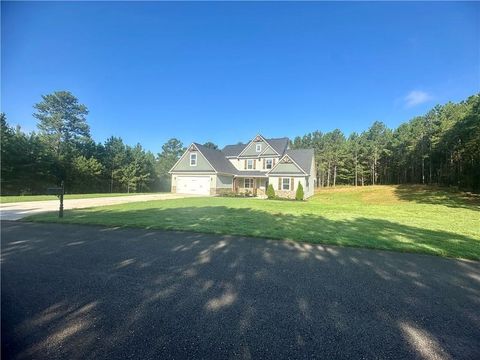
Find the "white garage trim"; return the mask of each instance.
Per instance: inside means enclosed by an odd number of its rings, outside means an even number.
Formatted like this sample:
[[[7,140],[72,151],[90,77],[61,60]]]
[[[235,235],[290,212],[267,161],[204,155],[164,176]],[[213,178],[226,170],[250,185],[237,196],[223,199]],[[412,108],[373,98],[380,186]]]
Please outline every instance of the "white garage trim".
[[[176,193],[183,194],[210,195],[210,182],[211,184],[210,176],[180,176],[176,175]]]

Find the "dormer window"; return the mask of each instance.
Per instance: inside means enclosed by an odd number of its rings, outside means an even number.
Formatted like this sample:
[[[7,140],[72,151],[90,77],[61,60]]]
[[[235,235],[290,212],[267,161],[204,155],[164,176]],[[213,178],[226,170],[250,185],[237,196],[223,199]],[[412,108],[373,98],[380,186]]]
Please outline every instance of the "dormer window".
[[[261,152],[262,148],[262,144],[256,144],[256,152]]]
[[[197,166],[197,154],[195,153],[190,153],[190,166]]]

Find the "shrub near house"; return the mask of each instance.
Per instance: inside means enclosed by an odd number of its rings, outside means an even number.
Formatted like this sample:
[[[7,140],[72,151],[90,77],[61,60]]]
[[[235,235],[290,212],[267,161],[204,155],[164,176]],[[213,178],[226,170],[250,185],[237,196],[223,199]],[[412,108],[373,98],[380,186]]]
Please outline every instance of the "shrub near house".
[[[300,201],[304,199],[304,194],[303,187],[300,183],[297,189],[295,199]]]
[[[274,199],[275,197],[275,191],[272,185],[273,184],[269,184],[267,190],[267,198],[270,199]]]

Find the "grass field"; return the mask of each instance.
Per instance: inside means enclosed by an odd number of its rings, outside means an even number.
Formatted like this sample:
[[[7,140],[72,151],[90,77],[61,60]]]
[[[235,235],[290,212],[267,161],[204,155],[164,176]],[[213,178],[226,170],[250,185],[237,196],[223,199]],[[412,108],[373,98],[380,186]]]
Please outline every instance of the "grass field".
[[[0,203],[28,202],[33,201],[58,200],[58,198],[54,195],[25,195],[21,196],[0,196]],[[110,197],[127,196],[147,194],[152,194],[150,193],[94,193],[92,194],[66,194],[64,198],[67,199],[76,199],[93,198]]]
[[[361,188],[346,187],[329,190],[320,190],[315,196],[303,202],[232,198],[190,198],[160,201],[140,202],[104,207],[67,211],[62,222],[67,223],[164,229],[251,236],[278,239],[287,239],[318,244],[329,244],[431,254],[435,255],[480,260],[480,200],[477,196],[418,186],[377,186]],[[28,220],[47,222],[60,222],[55,213],[31,216]]]

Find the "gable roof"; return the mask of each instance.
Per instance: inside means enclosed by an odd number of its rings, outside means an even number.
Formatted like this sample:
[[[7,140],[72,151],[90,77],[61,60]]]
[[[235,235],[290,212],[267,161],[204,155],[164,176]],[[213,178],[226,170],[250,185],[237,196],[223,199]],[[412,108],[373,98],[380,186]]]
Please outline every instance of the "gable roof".
[[[289,149],[286,153],[300,168],[308,174],[310,172],[313,156],[314,158],[314,150],[312,149],[294,149],[296,150]]]
[[[274,150],[278,152],[281,155],[283,155],[287,149],[289,143],[289,139],[286,137],[282,137],[284,138],[278,138],[266,139],[266,140]]]
[[[286,136],[282,138],[263,139],[281,156],[284,154],[288,146],[289,140]],[[249,143],[245,144],[242,143],[233,145],[229,145],[225,146],[222,150],[225,156],[230,157],[235,157],[239,155],[247,146],[251,141]]]
[[[247,144],[240,143],[240,144],[231,145],[227,145],[221,150],[224,154],[224,155],[228,157],[231,156],[237,156],[244,150],[247,145]]]
[[[214,149],[209,148],[203,145],[197,143],[193,143],[202,154],[216,171],[221,173],[234,174],[238,173],[238,172],[228,159],[226,159],[225,155],[222,151]]]
[[[222,151],[209,148],[198,143],[192,143],[217,173],[221,173],[244,176],[247,175],[254,176],[267,175],[270,171],[266,172],[266,173],[258,171],[238,171],[227,158],[227,156],[237,156],[248,144],[227,145]],[[286,138],[279,138],[277,139],[265,139],[269,144],[273,148],[283,156],[289,156],[298,167],[307,174],[309,174],[314,153],[314,149],[303,149],[287,150],[289,140]],[[180,161],[188,152],[189,146],[182,156],[172,168],[169,172],[175,172],[174,169]],[[279,161],[274,168],[281,162]],[[237,155],[231,155],[236,153]]]

